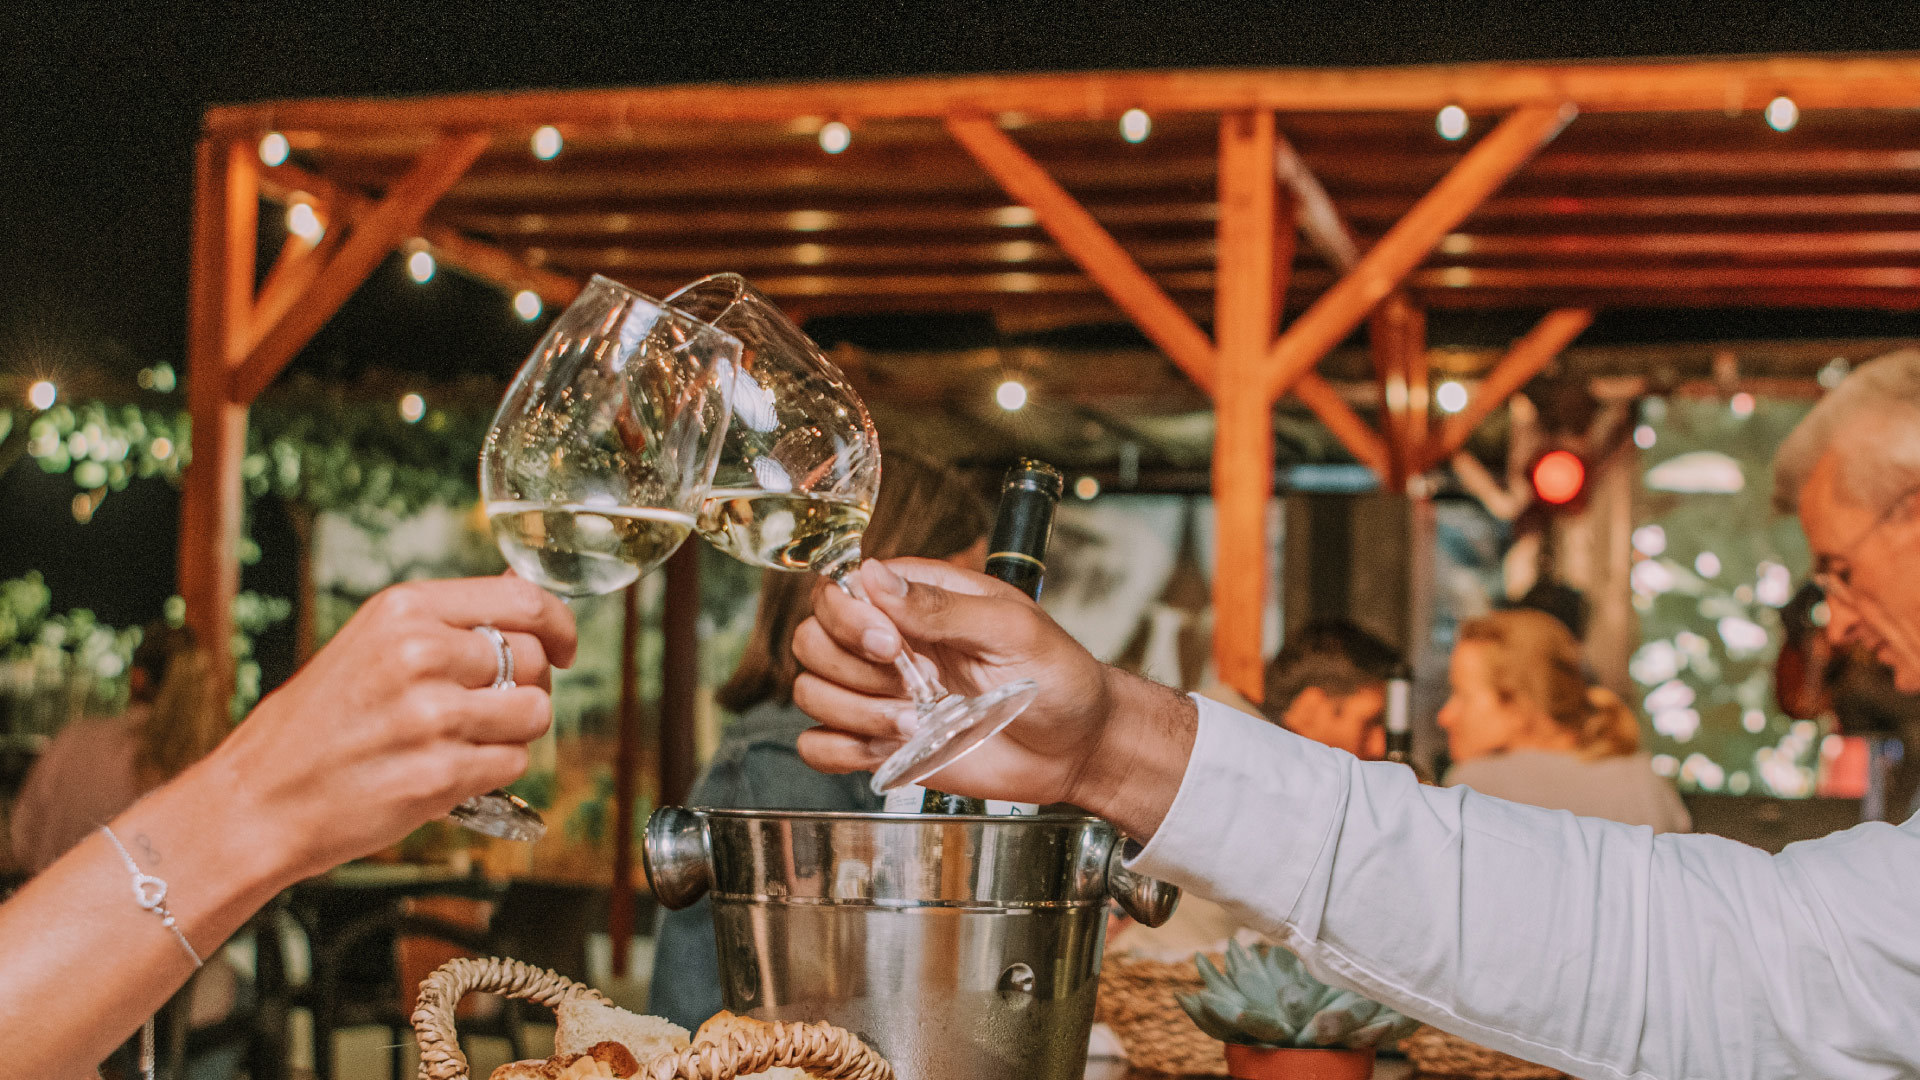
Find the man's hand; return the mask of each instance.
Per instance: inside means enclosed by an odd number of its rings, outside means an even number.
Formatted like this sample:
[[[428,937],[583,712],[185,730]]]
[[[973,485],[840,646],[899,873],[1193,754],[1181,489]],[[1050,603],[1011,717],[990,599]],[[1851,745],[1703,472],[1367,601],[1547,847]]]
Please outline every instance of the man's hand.
[[[545,733],[551,721],[551,668],[572,663],[576,645],[574,619],[563,603],[543,590],[512,575],[492,578],[416,582],[390,588],[370,600],[310,663],[260,705],[202,766],[217,771],[297,872],[313,873],[389,845],[462,801],[520,777],[528,763],[527,743]],[[472,628],[483,625],[499,628],[514,654],[515,688],[491,689],[498,659],[493,643]]]
[[[1195,708],[1185,696],[1101,664],[1028,598],[1006,584],[932,560],[902,559],[867,563],[858,572],[871,604],[858,602],[827,582],[815,588],[814,615],[795,633],[794,652],[806,670],[795,683],[795,703],[826,726],[802,735],[800,753],[812,766],[832,773],[873,768],[900,744],[915,714],[892,662],[904,636],[938,671],[949,690],[969,696],[1020,678],[1033,678],[1041,690],[1033,703],[1008,729],[928,780],[929,785],[952,793],[1041,804],[1068,802],[1108,818],[1139,839],[1151,836],[1178,788],[1192,744]]]

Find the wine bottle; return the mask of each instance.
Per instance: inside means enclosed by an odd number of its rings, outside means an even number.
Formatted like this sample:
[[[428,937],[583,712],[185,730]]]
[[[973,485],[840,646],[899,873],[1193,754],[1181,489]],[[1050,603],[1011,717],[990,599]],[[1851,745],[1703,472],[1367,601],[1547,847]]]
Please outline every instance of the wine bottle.
[[[1385,728],[1385,759],[1414,767],[1412,758],[1411,703],[1411,672],[1404,664],[1394,670],[1386,683]]]
[[[1064,489],[1063,476],[1053,466],[1036,460],[1023,458],[1016,462],[1003,481],[1000,502],[990,540],[985,572],[1013,586],[1037,601],[1044,583],[1045,563],[1055,509]],[[928,814],[969,814],[1032,815],[1038,813],[1038,805],[985,800],[948,794],[928,789],[919,810]]]

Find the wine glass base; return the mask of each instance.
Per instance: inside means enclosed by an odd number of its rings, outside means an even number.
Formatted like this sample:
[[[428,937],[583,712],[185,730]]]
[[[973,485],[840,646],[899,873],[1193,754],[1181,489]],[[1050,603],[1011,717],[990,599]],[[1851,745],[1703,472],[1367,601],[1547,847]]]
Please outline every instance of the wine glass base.
[[[497,790],[467,800],[449,811],[448,818],[468,829],[491,837],[524,842],[536,842],[546,834],[547,827],[539,813],[523,800],[503,790]]]
[[[917,784],[967,755],[1018,717],[1036,698],[1040,687],[1033,679],[1019,679],[970,699],[952,695],[933,705],[911,737],[875,771],[871,786],[876,795],[906,784]]]

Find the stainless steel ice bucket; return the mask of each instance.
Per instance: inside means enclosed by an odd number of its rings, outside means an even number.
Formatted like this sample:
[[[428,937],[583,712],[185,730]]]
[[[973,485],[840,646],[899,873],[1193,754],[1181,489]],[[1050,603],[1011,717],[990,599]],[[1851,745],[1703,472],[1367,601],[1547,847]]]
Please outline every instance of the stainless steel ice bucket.
[[[663,808],[648,821],[644,863],[657,900],[673,909],[711,892],[724,1000],[730,1009],[764,1019],[827,1020],[859,1034],[891,1061],[902,1080],[1083,1080],[1110,895],[1138,920],[1156,926],[1172,915],[1179,891],[1124,869],[1120,839],[1106,822],[1082,816],[974,817]]]

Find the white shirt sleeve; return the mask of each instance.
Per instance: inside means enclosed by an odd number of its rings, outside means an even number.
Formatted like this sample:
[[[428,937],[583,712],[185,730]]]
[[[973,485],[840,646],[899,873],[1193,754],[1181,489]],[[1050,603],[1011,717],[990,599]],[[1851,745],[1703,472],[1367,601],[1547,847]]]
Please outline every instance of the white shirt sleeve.
[[[1287,942],[1316,974],[1472,1040],[1582,1077],[1672,1080],[1809,1077],[1837,1080],[1912,1077],[1920,1067],[1920,823],[1864,825],[1775,855],[1705,834],[1654,836],[1652,830],[1490,799],[1463,788],[1422,787],[1403,765],[1362,762],[1217,703],[1199,699],[1199,730],[1184,781],[1162,826],[1132,866],[1223,903],[1248,925]]]

